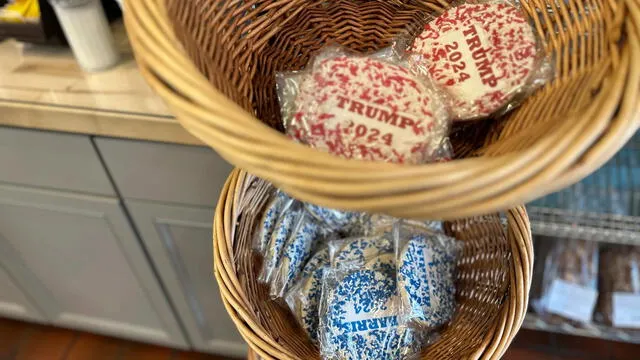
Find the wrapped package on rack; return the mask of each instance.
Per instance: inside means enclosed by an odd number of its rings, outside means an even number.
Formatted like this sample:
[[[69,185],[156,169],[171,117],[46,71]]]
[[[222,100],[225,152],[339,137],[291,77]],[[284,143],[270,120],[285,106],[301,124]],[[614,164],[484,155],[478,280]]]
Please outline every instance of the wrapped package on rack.
[[[640,329],[640,250],[637,246],[611,245],[603,249],[600,256],[599,295],[595,316],[595,320],[606,325],[628,329]]]
[[[569,323],[579,327],[591,324],[598,294],[599,245],[597,242],[573,239],[555,239],[551,250],[545,259],[541,297],[534,302],[534,309],[551,323],[558,324]]]

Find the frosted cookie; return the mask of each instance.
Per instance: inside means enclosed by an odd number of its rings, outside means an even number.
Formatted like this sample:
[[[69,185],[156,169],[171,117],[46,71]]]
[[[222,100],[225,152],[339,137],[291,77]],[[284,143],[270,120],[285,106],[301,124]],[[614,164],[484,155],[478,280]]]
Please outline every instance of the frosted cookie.
[[[371,214],[367,219],[366,223],[364,227],[364,235],[371,236],[376,234],[388,232],[392,230],[394,225],[399,219],[392,216],[381,214]]]
[[[395,279],[384,272],[372,270],[356,270],[343,277],[330,292],[327,297],[327,309],[323,319],[321,350],[328,358],[365,360],[372,359],[398,359],[402,351],[404,340],[404,329],[399,329],[396,306],[397,296]]]
[[[402,222],[405,225],[419,229],[428,232],[443,232],[443,224],[441,221],[429,220],[421,220],[403,219]]]
[[[267,248],[266,248],[263,262],[263,270],[260,277],[263,282],[270,282],[273,276],[275,270],[278,266],[281,258],[284,247],[292,232],[300,213],[297,209],[289,208],[280,218],[276,224]]]
[[[331,230],[335,231],[348,230],[353,223],[358,219],[360,213],[326,208],[315,204],[305,203],[305,209],[313,216],[322,223],[327,225]]]
[[[400,253],[398,261],[398,269],[397,276],[403,320],[415,322],[428,328],[435,328],[445,324],[450,320],[455,310],[455,289],[454,280],[455,262],[454,255],[451,251],[440,246],[430,237],[443,235],[419,235],[412,235]]]
[[[414,41],[411,51],[422,56],[429,74],[437,86],[448,95],[448,105],[455,119],[471,119],[489,115],[502,107],[526,84],[534,70],[537,50],[535,37],[531,27],[519,9],[507,3],[497,2],[496,3],[464,4],[448,10],[426,25],[424,30]]]
[[[308,215],[304,214],[298,221],[295,229],[286,244],[277,270],[277,274],[273,281],[271,289],[274,297],[283,297],[285,293],[292,284],[299,276],[303,270],[305,263],[311,256],[319,234],[319,224]]]
[[[395,276],[396,270],[396,263],[395,254],[392,252],[387,252],[374,257],[365,263],[364,268],[369,269],[383,271],[391,275],[391,276]]]
[[[444,107],[427,84],[404,67],[369,57],[343,55],[319,60],[314,63],[309,75],[301,81],[295,103],[295,110],[292,118],[287,125],[288,134],[308,145],[345,158],[403,163],[423,163],[440,144],[447,130],[447,115]]]
[[[393,242],[389,235],[378,235],[377,236],[367,237],[363,237],[345,240],[340,247],[333,252],[332,260],[336,267],[342,264],[353,266],[363,265],[368,261],[384,253],[389,253],[393,251]]]
[[[313,342],[317,344],[318,309],[320,298],[322,291],[322,280],[323,272],[329,265],[329,247],[325,247],[316,251],[305,265],[301,273],[299,282],[288,296],[294,299],[294,307],[292,310],[298,318],[301,325],[308,334]]]
[[[322,266],[329,265],[329,247],[323,247],[315,252],[312,256],[307,262],[304,267],[301,274],[301,278],[302,280],[306,279],[318,268]]]
[[[373,214],[368,216],[363,227],[364,228],[363,235],[373,235],[388,232],[392,230],[395,224],[400,223],[415,227],[423,228],[427,231],[437,231],[442,232],[443,230],[441,221],[429,220],[423,220],[401,219],[392,216],[380,214]]]
[[[286,208],[294,201],[282,192],[278,191],[272,199],[268,203],[259,223],[260,228],[258,232],[257,246],[259,251],[264,251],[268,245],[275,226],[279,217]]]
[[[317,267],[310,272],[309,277],[303,278],[301,286],[299,290],[299,294],[297,314],[301,325],[305,330],[312,341],[317,344],[318,339],[317,335],[319,319],[318,315],[320,299],[322,294],[322,281],[324,272],[328,266],[328,257],[327,259],[327,263],[319,263]]]

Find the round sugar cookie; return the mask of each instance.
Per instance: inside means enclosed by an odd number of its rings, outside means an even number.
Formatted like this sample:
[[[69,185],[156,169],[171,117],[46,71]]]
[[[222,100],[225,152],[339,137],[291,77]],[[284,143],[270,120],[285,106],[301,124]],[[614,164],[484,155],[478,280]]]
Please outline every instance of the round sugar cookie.
[[[329,265],[329,248],[325,246],[317,250],[307,262],[304,267],[301,274],[301,278],[302,280],[306,279],[318,268],[322,266]]]
[[[399,294],[405,320],[417,323],[429,328],[435,328],[445,324],[450,320],[455,310],[455,294],[454,277],[455,265],[453,255],[437,244],[430,236],[439,236],[435,235],[416,234],[411,237],[399,255],[397,275]]]
[[[319,225],[311,219],[309,215],[301,217],[294,231],[289,238],[284,248],[282,257],[278,269],[278,274],[274,280],[272,286],[272,295],[282,298],[289,288],[302,272],[306,262],[311,256],[316,243],[319,232]]]
[[[292,232],[300,213],[299,211],[285,211],[276,224],[267,248],[266,249],[263,261],[263,270],[260,278],[265,282],[270,282],[274,274],[275,270],[279,265],[284,247]]]
[[[513,96],[520,89],[526,84],[534,70],[537,50],[535,37],[532,28],[519,9],[507,3],[495,3],[465,4],[449,9],[426,25],[423,31],[415,40],[410,51],[421,55],[430,76],[436,85],[446,93],[450,111],[455,119],[463,120],[487,116],[504,106]]]
[[[356,270],[344,276],[330,292],[327,299],[327,309],[323,323],[324,340],[321,344],[321,350],[323,354],[330,354],[341,359],[377,360],[398,359],[403,349],[404,337],[404,328],[400,329],[398,323],[396,304],[397,300],[395,279],[385,272],[373,270]]]
[[[342,55],[318,60],[313,64],[310,74],[302,80],[295,102],[296,111],[287,125],[287,131],[293,137],[311,146],[345,158],[415,164],[424,162],[440,145],[447,130],[447,114],[444,106],[427,83],[404,67],[370,57]]]
[[[307,333],[312,341],[317,344],[318,339],[319,305],[322,292],[323,276],[324,272],[328,267],[328,257],[327,259],[327,263],[319,263],[318,267],[311,271],[308,277],[303,279],[302,285],[300,288],[299,293],[297,314],[302,327]]]
[[[391,252],[386,252],[388,253],[383,253],[378,255],[367,261],[364,266],[366,269],[370,269],[374,270],[383,271],[394,276],[396,272],[396,263],[395,254]]]
[[[363,237],[345,240],[345,243],[333,254],[333,262],[336,266],[347,265],[352,266],[363,265],[368,261],[383,253],[388,253],[393,251],[393,242],[390,237],[383,235],[375,235],[377,236]]]
[[[260,225],[261,227],[258,232],[258,245],[260,251],[264,251],[268,245],[272,235],[275,226],[282,212],[293,200],[282,192],[278,192],[269,202],[261,218]]]
[[[327,225],[332,231],[339,231],[343,230],[348,231],[352,223],[359,217],[359,213],[326,208],[315,204],[305,203],[305,207],[308,212],[322,223]]]

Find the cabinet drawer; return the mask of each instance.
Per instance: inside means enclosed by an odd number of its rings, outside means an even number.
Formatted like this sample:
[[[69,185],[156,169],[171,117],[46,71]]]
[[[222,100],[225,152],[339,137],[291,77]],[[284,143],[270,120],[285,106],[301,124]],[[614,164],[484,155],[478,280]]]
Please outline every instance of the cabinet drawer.
[[[114,190],[94,148],[88,136],[28,130],[4,127],[0,127],[0,182],[66,190],[103,195],[115,195]]]
[[[209,148],[192,146],[105,138],[96,138],[98,148],[104,159],[107,167],[123,197],[131,199],[140,199],[185,204],[200,205],[212,207],[217,203],[219,193],[232,167]]]

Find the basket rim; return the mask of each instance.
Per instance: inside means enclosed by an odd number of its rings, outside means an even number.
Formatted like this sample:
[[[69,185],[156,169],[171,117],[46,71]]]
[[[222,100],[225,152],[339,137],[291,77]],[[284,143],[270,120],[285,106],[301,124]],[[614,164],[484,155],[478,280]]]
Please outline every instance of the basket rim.
[[[384,211],[400,217],[439,217],[443,219],[471,216],[512,207],[546,194],[579,180],[609,159],[640,126],[640,117],[631,115],[638,110],[638,84],[640,80],[640,63],[629,60],[640,56],[640,43],[637,32],[640,27],[640,13],[632,7],[625,26],[628,35],[612,62],[617,62],[599,94],[583,113],[573,114],[538,142],[526,149],[496,156],[463,159],[446,163],[426,164],[413,166],[342,159],[291,141],[286,136],[267,126],[215,89],[188,58],[175,36],[162,0],[126,1],[125,21],[141,72],[153,89],[160,94],[187,130],[220,153],[226,160],[276,184],[296,197],[328,207],[367,211]]]
[[[247,179],[247,172],[235,168],[229,176],[221,193],[214,217],[213,247],[214,251],[214,269],[225,307],[240,333],[254,351],[264,359],[298,359],[278,342],[270,338],[266,332],[251,316],[251,307],[248,299],[242,300],[243,296],[234,294],[242,293],[242,285],[234,271],[232,247],[232,231],[236,204]],[[510,285],[506,294],[508,298],[493,326],[484,336],[482,344],[476,351],[474,359],[499,359],[505,352],[523,323],[528,306],[529,289],[531,285],[533,269],[533,248],[528,216],[523,205],[507,211],[507,222],[508,226],[507,239],[510,243],[513,260],[509,279]]]

